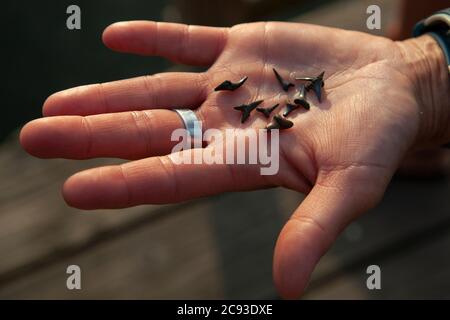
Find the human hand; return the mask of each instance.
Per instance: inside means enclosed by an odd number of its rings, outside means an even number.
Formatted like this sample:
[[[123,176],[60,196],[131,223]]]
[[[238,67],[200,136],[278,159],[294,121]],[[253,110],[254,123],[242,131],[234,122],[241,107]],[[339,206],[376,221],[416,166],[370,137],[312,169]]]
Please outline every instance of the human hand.
[[[281,295],[287,298],[297,297],[302,293],[317,262],[328,249],[342,230],[354,219],[378,203],[399,163],[408,150],[422,145],[437,144],[449,140],[448,83],[444,62],[440,48],[427,36],[399,43],[366,34],[310,25],[283,23],[256,23],[239,25],[229,29],[191,26],[150,22],[127,22],[112,25],[105,30],[103,38],[106,45],[115,50],[146,55],[159,55],[181,63],[210,66],[205,73],[165,73],[109,83],[79,87],[57,93],[49,97],[42,108],[45,118],[32,121],[21,132],[21,144],[32,155],[45,158],[59,157],[77,159],[97,157],[116,157],[135,160],[121,165],[90,169],[76,174],[67,180],[63,189],[64,199],[71,205],[82,209],[119,208],[142,204],[171,203],[223,192],[282,186],[308,194],[281,232],[274,255],[274,278]],[[280,88],[275,81],[272,66],[286,78],[292,71],[299,75],[315,75],[325,70],[324,96],[320,104],[312,94],[307,97],[312,105],[310,111],[291,113],[294,128],[280,132],[280,168],[277,175],[262,176],[257,166],[216,164],[175,165],[167,155],[176,143],[169,140],[173,130],[183,127],[177,113],[167,110],[178,106],[192,106],[206,129],[241,128],[245,130],[265,127],[267,119],[255,114],[244,124],[240,124],[240,114],[231,107],[264,98],[266,107],[280,102]],[[213,93],[213,88],[227,78],[236,80],[245,75],[250,77],[244,86],[231,94]]]

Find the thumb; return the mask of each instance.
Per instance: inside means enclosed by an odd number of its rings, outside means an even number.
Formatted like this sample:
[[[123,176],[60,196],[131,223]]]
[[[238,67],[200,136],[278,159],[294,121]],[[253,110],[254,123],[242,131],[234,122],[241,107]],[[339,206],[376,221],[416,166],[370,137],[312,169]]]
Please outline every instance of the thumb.
[[[312,272],[319,260],[327,251],[340,233],[352,220],[378,203],[382,196],[392,175],[387,169],[379,167],[352,166],[342,170],[321,172],[314,187],[283,228],[277,242],[274,255],[274,281],[282,297],[292,299],[300,297],[308,283]]]

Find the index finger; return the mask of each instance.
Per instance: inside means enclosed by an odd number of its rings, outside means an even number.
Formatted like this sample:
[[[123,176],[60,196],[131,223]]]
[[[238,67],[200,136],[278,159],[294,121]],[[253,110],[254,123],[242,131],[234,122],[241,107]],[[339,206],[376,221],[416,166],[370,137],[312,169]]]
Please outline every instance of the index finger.
[[[106,28],[103,34],[103,40],[106,46],[116,51],[132,53],[143,55],[156,55],[165,57],[173,61],[191,65],[209,65],[213,63],[222,51],[227,39],[228,29],[180,24],[150,21],[130,21],[115,23]]]

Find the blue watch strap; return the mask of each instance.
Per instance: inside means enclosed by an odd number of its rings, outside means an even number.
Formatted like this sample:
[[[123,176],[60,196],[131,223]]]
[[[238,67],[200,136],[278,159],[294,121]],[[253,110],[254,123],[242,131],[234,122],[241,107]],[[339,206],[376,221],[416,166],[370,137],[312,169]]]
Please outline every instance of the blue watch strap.
[[[413,36],[416,37],[426,33],[430,34],[437,42],[442,49],[447,63],[449,74],[450,76],[450,8],[445,9],[435,13],[429,17],[421,21],[416,24],[413,30]]]

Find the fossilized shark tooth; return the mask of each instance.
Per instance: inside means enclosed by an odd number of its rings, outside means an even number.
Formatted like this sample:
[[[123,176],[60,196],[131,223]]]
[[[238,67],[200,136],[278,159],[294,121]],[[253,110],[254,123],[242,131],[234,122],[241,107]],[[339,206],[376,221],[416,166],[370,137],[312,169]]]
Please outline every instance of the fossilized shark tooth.
[[[306,97],[306,90],[304,85],[302,85],[301,84],[299,93],[294,97],[294,103],[287,101],[286,106],[283,116],[286,117],[293,111],[299,108],[299,107],[303,107],[304,109],[309,110],[311,105],[307,102]]]
[[[213,90],[215,91],[233,91],[239,88],[240,87],[247,81],[248,77],[247,76],[234,83],[228,80],[226,80],[219,85]]]
[[[234,109],[242,112],[241,121],[241,123],[243,123],[247,120],[250,115],[251,111],[253,111],[257,106],[263,102],[263,100],[259,100],[249,104],[245,104],[238,106],[234,107]]]
[[[306,90],[304,84],[300,85],[298,94],[294,97],[294,103],[301,106],[307,110],[311,109],[310,108],[310,104],[307,102],[306,97]]]
[[[269,118],[272,111],[276,109],[279,105],[280,104],[275,104],[275,105],[269,108],[256,108],[256,112],[257,111],[261,113],[267,118]]]
[[[282,130],[285,129],[291,128],[293,126],[293,122],[282,117],[278,115],[274,115],[273,119],[266,127],[267,130],[278,129]]]
[[[294,84],[289,82],[289,81],[283,79],[280,74],[279,74],[275,68],[273,68],[273,71],[278,81],[281,85],[283,89],[283,90],[287,92],[289,89],[289,88],[294,86]]]
[[[323,75],[324,77],[324,71],[315,77],[297,77],[294,79],[299,80],[303,80],[308,81],[310,82],[306,88],[307,92],[308,91],[312,89],[316,95],[320,103],[321,101],[321,95],[324,84]]]
[[[299,105],[290,103],[291,102],[287,102],[286,105],[285,112],[284,110],[283,116],[286,117],[293,111],[300,107]]]

